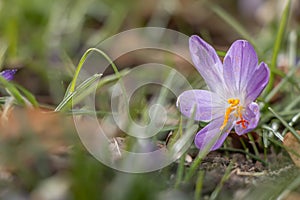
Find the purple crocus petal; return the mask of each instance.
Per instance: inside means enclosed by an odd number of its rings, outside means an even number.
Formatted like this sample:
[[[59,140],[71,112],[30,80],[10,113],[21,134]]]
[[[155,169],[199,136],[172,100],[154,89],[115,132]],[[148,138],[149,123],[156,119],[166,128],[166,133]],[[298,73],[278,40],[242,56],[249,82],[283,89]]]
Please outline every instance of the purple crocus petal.
[[[253,102],[252,103],[248,105],[248,106],[243,114],[243,118],[249,123],[245,124],[247,125],[247,128],[243,128],[241,124],[236,124],[235,126],[235,130],[238,135],[242,135],[251,131],[256,128],[259,121],[260,115],[259,107],[257,103]]]
[[[10,70],[5,70],[1,72],[0,71],[0,75],[4,77],[6,80],[11,81],[14,77],[14,75],[17,71],[17,69],[14,69]]]
[[[192,37],[191,35],[189,42],[189,46],[191,54],[192,59],[197,69],[201,75],[212,92],[220,93],[221,91],[223,94],[223,70],[223,66],[216,52],[213,47],[208,44],[198,36],[194,35]]]
[[[226,131],[221,134],[220,126],[221,127],[223,123],[223,117],[211,121],[207,126],[206,126],[197,133],[195,137],[195,146],[201,150],[205,150],[203,149],[208,148],[208,145],[212,145],[212,148],[211,146],[210,151],[216,150],[217,149],[221,147],[229,133],[233,126],[232,122],[228,123],[226,127],[225,128]],[[216,141],[213,145],[211,144],[215,139]]]
[[[218,118],[224,115],[225,109],[225,104],[226,102],[220,98],[218,94],[205,90],[191,90],[183,92],[180,96],[179,96],[177,101],[177,105],[180,109],[181,113],[187,117],[191,117],[195,111],[194,115],[195,115],[194,119],[200,121],[209,121],[213,119]]]
[[[254,49],[250,43],[244,40],[236,40],[231,46],[226,55],[224,59],[224,80],[229,91],[233,91],[231,95],[235,96],[241,93],[252,78],[254,72],[257,66],[258,62],[257,54]]]
[[[264,63],[262,62],[255,70],[251,79],[248,83],[246,87],[246,95],[247,93],[246,99],[248,103],[249,103],[255,100],[261,93],[268,83],[269,79],[270,73],[268,66]]]

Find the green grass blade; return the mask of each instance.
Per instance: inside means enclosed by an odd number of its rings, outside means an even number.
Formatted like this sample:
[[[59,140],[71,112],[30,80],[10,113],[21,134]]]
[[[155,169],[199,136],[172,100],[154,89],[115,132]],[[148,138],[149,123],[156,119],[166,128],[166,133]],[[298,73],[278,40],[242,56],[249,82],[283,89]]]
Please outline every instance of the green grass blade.
[[[5,41],[0,40],[0,69],[2,69],[2,65],[4,60],[4,56],[8,47],[8,46]]]
[[[204,176],[205,174],[203,170],[200,170],[198,174],[198,178],[197,178],[195,191],[194,195],[194,199],[197,200],[201,199],[201,196],[203,184]]]
[[[176,187],[177,189],[180,184],[182,180],[185,169],[185,165],[184,167],[186,154],[185,152],[181,157],[179,161],[179,164],[177,170],[175,185],[175,189]]]
[[[244,38],[250,42],[255,48],[256,49],[258,50],[256,43],[253,38],[252,38],[250,34],[248,34],[247,30],[245,30],[242,26],[235,18],[230,15],[224,10],[220,7],[214,4],[210,4],[210,7],[212,10],[214,12],[222,19],[227,23],[234,29]]]
[[[285,7],[280,21],[278,31],[275,40],[272,57],[271,61],[270,68],[271,71],[269,83],[266,89],[267,92],[265,93],[269,93],[272,89],[274,85],[274,73],[271,73],[276,69],[277,65],[277,60],[278,56],[281,46],[284,35],[288,21],[290,10],[290,4],[291,4],[290,0],[288,0]]]
[[[225,182],[229,179],[231,170],[232,170],[233,166],[233,162],[230,162],[229,166],[227,167],[225,172],[221,180],[215,189],[212,193],[209,199],[210,200],[218,199],[217,198]]]
[[[293,67],[288,73],[274,88],[270,90],[268,94],[265,98],[265,102],[268,103],[279,91],[288,81],[295,73],[299,68],[299,66],[295,67]],[[270,80],[271,82],[271,78],[270,76]]]
[[[106,60],[108,60],[110,64],[111,64],[114,71],[116,75],[120,77],[120,74],[116,66],[113,62],[108,56],[107,54],[106,54],[102,51],[96,48],[91,48],[87,50],[81,58],[77,67],[70,87],[68,93],[70,93],[74,92],[76,84],[76,82],[78,78],[80,72],[87,57],[90,53],[94,51],[98,53],[103,56]]]
[[[270,127],[266,125],[262,125],[262,128],[273,133],[273,135],[277,137],[280,141],[283,141],[284,137],[283,139],[283,136],[276,131],[274,130]]]
[[[291,132],[300,143],[300,136],[295,129],[288,124],[281,116],[270,107],[268,108],[276,118],[280,120],[283,125],[290,131],[291,131]]]
[[[252,135],[250,134],[252,133],[249,133],[247,134],[250,140],[250,142],[249,142],[251,145],[254,151],[256,156],[259,156],[259,152],[257,147],[255,143],[255,141]]]
[[[29,91],[22,86],[17,84],[15,84],[16,88],[22,92],[24,96],[34,107],[38,107],[39,105],[39,104],[36,99],[34,95]]]
[[[17,103],[21,105],[25,105],[25,101],[24,101],[23,97],[16,87],[11,83],[1,76],[0,77],[0,82],[7,90],[15,99]]]
[[[73,98],[77,95],[86,90],[97,81],[99,80],[99,78],[103,75],[99,74],[96,74],[94,75],[83,82],[71,93],[68,94],[61,102],[56,108],[55,111],[59,111],[63,110],[68,107],[70,106],[70,102],[72,98]]]

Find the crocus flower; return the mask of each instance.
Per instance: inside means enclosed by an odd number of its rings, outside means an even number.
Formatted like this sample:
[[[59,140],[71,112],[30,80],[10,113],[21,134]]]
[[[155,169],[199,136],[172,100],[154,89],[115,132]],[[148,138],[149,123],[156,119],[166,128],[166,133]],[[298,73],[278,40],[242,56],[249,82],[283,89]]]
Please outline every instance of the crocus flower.
[[[1,72],[0,73],[1,76],[5,78],[5,79],[9,81],[13,79],[14,75],[17,71],[17,69],[13,69],[9,70],[5,70]]]
[[[179,106],[182,114],[188,117],[194,116],[194,119],[199,121],[210,122],[195,135],[195,145],[201,150],[208,147],[208,145],[212,145],[210,150],[214,150],[219,149],[233,127],[238,135],[242,135],[252,130],[257,126],[260,116],[259,108],[258,104],[254,102],[268,83],[269,79],[269,70],[267,65],[263,62],[258,65],[258,60],[256,52],[249,42],[242,40],[238,40],[233,43],[224,58],[223,64],[217,55],[216,51],[207,43],[197,36],[190,36],[189,45],[191,55],[194,65],[205,81],[210,90],[191,90],[183,92],[177,99],[177,106]]]

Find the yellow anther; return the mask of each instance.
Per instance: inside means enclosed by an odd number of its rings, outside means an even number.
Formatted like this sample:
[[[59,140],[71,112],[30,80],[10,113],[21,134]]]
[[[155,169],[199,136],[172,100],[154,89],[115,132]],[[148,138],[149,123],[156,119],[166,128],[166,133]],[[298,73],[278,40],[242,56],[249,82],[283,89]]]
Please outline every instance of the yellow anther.
[[[235,99],[231,98],[229,99],[228,100],[229,105],[230,103],[230,107],[232,107],[237,106],[240,102],[240,100],[239,99]]]
[[[228,98],[229,107],[227,108],[224,116],[224,120],[222,125],[220,129],[221,130],[223,130],[226,126],[227,124],[231,113],[236,110],[235,116],[240,118],[241,120],[237,122],[237,124],[241,124],[243,128],[246,128],[246,123],[248,123],[247,121],[243,119],[242,115],[242,111],[243,107],[241,106],[239,106],[240,100],[238,99],[230,98],[229,100]]]

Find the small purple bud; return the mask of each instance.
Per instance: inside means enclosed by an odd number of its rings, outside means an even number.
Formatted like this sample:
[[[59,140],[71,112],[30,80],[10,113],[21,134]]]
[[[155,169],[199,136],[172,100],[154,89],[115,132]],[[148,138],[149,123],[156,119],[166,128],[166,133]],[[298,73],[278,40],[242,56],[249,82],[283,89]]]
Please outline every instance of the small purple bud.
[[[12,70],[8,69],[10,70],[5,70],[1,72],[0,71],[0,75],[4,77],[6,80],[11,81],[14,77],[14,75],[17,71],[17,69],[10,69]]]

